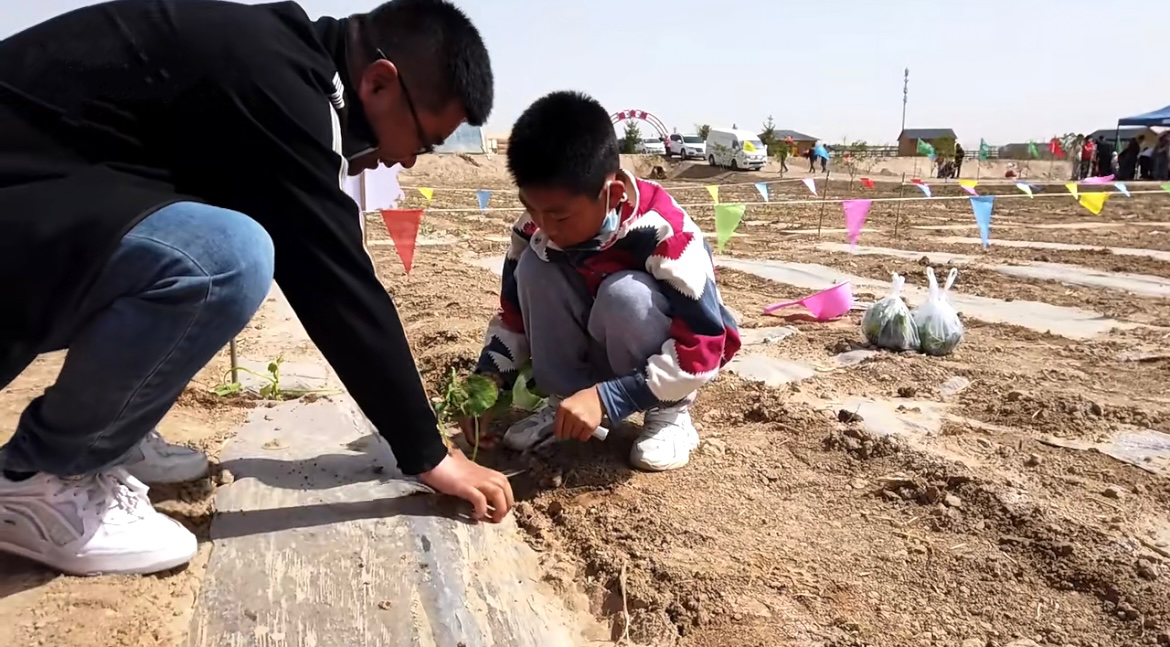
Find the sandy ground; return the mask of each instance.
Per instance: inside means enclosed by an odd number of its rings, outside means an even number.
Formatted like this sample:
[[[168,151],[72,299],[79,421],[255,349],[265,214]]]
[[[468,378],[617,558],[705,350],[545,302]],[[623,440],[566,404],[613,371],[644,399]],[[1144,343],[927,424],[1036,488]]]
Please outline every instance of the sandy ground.
[[[1076,341],[1028,329],[966,318],[967,335],[955,355],[945,358],[885,353],[797,384],[772,389],[725,373],[703,392],[693,411],[704,441],[686,470],[642,475],[624,466],[636,422],[619,428],[609,442],[559,447],[549,454],[523,458],[500,451],[483,458],[491,464],[529,469],[514,480],[521,503],[515,513],[529,543],[541,553],[547,581],[567,592],[588,594],[593,612],[621,635],[629,609],[629,637],[642,645],[813,645],[850,646],[1035,644],[1059,646],[1170,645],[1170,535],[1156,533],[1170,511],[1170,487],[1164,477],[1099,453],[1055,446],[1054,441],[1095,441],[1132,426],[1170,432],[1170,398],[1160,386],[1170,377],[1169,330],[1142,328]],[[1111,199],[1102,217],[1093,217],[1071,200],[1004,200],[996,206],[993,237],[1090,245],[1088,251],[1048,250],[939,242],[945,237],[977,237],[967,201],[875,204],[863,245],[980,255],[977,265],[962,265],[956,291],[983,296],[1088,307],[1124,321],[1167,325],[1168,300],[1002,275],[992,266],[1037,260],[1170,278],[1170,262],[1099,251],[1104,247],[1170,249],[1170,228],[1135,223],[1170,223],[1170,198]],[[156,578],[58,578],[26,563],[0,559],[0,645],[102,646],[177,645],[181,641],[207,551],[191,567]],[[380,231],[371,252],[404,320],[424,378],[432,389],[450,368],[470,369],[497,299],[498,277],[465,263],[467,257],[500,254],[513,212],[430,213],[423,222],[423,242],[408,276]],[[750,205],[743,227],[724,253],[734,256],[823,263],[865,277],[885,279],[890,271],[904,272],[921,285],[923,267],[914,260],[819,251],[817,243],[842,241],[840,206]],[[816,363],[863,344],[857,312],[830,324],[762,316],[762,305],[808,291],[723,269],[718,278],[725,301],[744,316],[743,328],[790,325],[799,333],[762,349],[766,355]],[[196,379],[163,425],[164,436],[215,452],[250,404],[207,396],[227,363],[222,355]],[[506,184],[498,159],[476,166],[460,158],[446,158],[404,176],[404,184],[473,189]],[[889,438],[868,431],[849,403],[858,398],[876,400],[902,415],[942,422],[935,433]],[[45,357],[0,395],[0,430],[11,430],[24,404],[52,381],[61,357]],[[153,493],[161,507],[206,537],[212,479],[178,491]],[[667,180],[681,204],[710,202],[703,185]],[[436,191],[432,207],[474,208],[474,192]],[[760,200],[752,186],[724,186],[723,202]],[[773,185],[772,199],[808,197],[802,184]],[[857,184],[833,183],[829,196],[863,197]],[[712,229],[713,209],[689,209],[705,229]],[[905,189],[881,183],[869,196],[896,196]],[[1076,229],[1044,227],[1085,222],[1123,225]],[[498,192],[492,207],[517,205],[514,194]],[[943,386],[957,377],[970,384],[957,392]],[[723,182],[756,181],[737,173]]]
[[[212,511],[212,494],[220,476],[215,469],[210,477],[180,486],[152,488],[150,495],[157,508],[183,522],[201,539],[201,550],[188,567],[150,577],[110,577],[80,578],[55,575],[30,562],[0,554],[0,644],[15,647],[35,646],[72,647],[169,647],[183,643],[211,546],[207,541]],[[195,447],[215,456],[231,433],[256,403],[241,397],[221,398],[210,392],[222,379],[230,364],[226,349],[197,375],[159,426],[160,433],[170,441]],[[0,443],[8,440],[24,406],[54,381],[66,353],[43,355],[12,384],[0,393]],[[255,327],[264,325],[265,313],[263,309],[252,323],[253,329],[240,335],[241,357],[274,357],[281,350],[258,348],[253,340]]]
[[[694,410],[704,442],[688,469],[668,474],[635,474],[624,465],[635,423],[610,442],[560,448],[549,456],[522,459],[502,452],[487,461],[531,470],[516,480],[523,503],[516,513],[533,546],[543,553],[551,582],[590,594],[595,612],[621,634],[623,602],[631,615],[630,636],[640,643],[659,645],[1006,645],[1020,639],[1043,645],[1170,645],[1170,586],[1166,537],[1153,530],[1167,516],[1170,489],[1165,478],[1097,452],[1060,448],[1052,443],[1101,440],[1131,425],[1170,432],[1170,398],[1152,385],[1166,383],[1170,359],[1156,357],[1170,339],[1165,328],[1141,328],[1078,341],[1018,327],[966,319],[967,335],[956,354],[946,358],[881,353],[867,362],[775,389],[723,375],[702,394]],[[431,239],[457,239],[458,244],[421,247],[411,276],[404,276],[391,246],[376,246],[375,256],[409,324],[424,376],[433,386],[448,367],[470,368],[499,287],[495,275],[468,267],[458,256],[499,254],[511,212],[428,214],[424,230]],[[941,236],[976,236],[969,206],[956,202],[876,204],[863,244],[924,251],[951,251],[980,256],[976,265],[960,265],[959,291],[976,295],[1090,308],[1128,322],[1168,324],[1169,300],[1003,275],[992,266],[1036,260],[1170,277],[1170,263],[1098,251],[1058,251],[932,243]],[[1110,202],[1099,219],[1065,198],[1003,201],[997,206],[994,236],[1118,247],[1157,247],[1163,227],[1131,224],[1083,229],[1051,229],[1058,223],[1170,223],[1170,200],[1162,195]],[[819,252],[817,242],[842,241],[841,231],[815,236],[820,206],[752,206],[727,255],[825,264],[879,280],[898,270],[924,285],[923,266],[915,260]],[[744,315],[744,328],[788,324],[800,332],[765,349],[764,354],[816,363],[863,344],[857,313],[831,324],[761,316],[762,305],[808,292],[725,269],[718,276],[725,300]],[[909,417],[937,415],[942,421],[935,433],[891,441],[867,431],[845,404],[857,398],[876,400]],[[473,207],[474,195],[436,192],[433,206]],[[722,201],[759,201],[753,187],[724,186]],[[701,184],[674,190],[680,203],[708,202]],[[773,185],[773,199],[807,197],[804,186]],[[823,229],[841,228],[839,206],[828,205]],[[712,209],[693,208],[694,217],[711,230]],[[881,186],[867,197],[897,196],[899,187]],[[942,386],[957,377],[970,383],[956,394]],[[493,207],[515,204],[513,196],[496,194]],[[850,192],[835,183],[831,196]],[[1132,353],[1155,356],[1135,362]]]

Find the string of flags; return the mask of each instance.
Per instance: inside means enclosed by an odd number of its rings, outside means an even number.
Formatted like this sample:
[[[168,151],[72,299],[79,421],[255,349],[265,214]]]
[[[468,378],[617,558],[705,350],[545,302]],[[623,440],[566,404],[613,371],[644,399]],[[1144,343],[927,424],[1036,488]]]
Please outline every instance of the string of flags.
[[[911,178],[909,183],[923,191],[924,198],[827,199],[826,195],[819,200],[788,200],[770,203],[767,183],[754,183],[764,203],[719,203],[718,185],[707,186],[714,204],[717,248],[722,252],[742,222],[749,204],[841,203],[847,239],[852,249],[856,247],[874,202],[883,202],[930,199],[935,200],[957,199],[949,196],[933,197],[927,183],[917,178]],[[378,211],[406,272],[411,271],[422,217],[426,211],[471,211],[467,209],[403,209],[391,208]],[[1100,215],[1108,198],[1112,195],[1131,197],[1136,193],[1146,194],[1163,192],[1170,193],[1170,182],[1160,184],[1160,191],[1132,191],[1122,182],[1113,181],[1113,176],[1085,178],[1080,184],[1101,186],[1112,184],[1117,192],[1103,191],[1080,192],[1078,182],[1069,182],[1065,186],[1074,199],[1093,215]],[[996,199],[1013,196],[975,193],[975,181],[962,181],[959,185],[971,195],[966,197],[970,202],[983,248],[989,249],[992,216]],[[489,208],[492,190],[482,189],[475,192],[481,211]],[[1014,186],[1030,198],[1035,198],[1033,185],[1022,181]],[[804,182],[814,196],[819,195],[813,178],[805,178]],[[429,201],[433,196],[433,190],[417,189]],[[683,207],[710,206],[701,204],[682,204]]]

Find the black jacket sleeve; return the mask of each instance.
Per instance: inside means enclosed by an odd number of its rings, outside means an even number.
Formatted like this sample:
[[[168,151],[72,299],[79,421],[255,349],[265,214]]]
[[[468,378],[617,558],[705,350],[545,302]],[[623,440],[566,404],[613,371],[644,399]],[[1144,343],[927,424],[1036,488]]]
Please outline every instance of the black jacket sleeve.
[[[314,81],[314,76],[296,68],[276,66],[234,88],[226,88],[222,109],[200,117],[216,120],[221,134],[219,157],[194,155],[202,164],[216,167],[194,171],[198,175],[208,174],[205,194],[216,196],[214,203],[250,215],[271,234],[276,252],[276,280],[307,331],[367,417],[390,444],[404,474],[417,474],[433,468],[448,454],[394,304],[379,281],[363,241],[361,215],[355,201],[341,188],[346,176],[342,158],[339,118],[327,94]]]

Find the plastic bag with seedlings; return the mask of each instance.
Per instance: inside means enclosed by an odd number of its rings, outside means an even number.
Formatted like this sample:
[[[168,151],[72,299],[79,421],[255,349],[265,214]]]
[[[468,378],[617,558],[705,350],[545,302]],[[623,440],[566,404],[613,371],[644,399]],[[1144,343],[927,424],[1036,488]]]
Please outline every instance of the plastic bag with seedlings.
[[[928,299],[913,312],[913,318],[920,341],[920,351],[928,355],[943,356],[952,353],[962,340],[964,329],[957,312],[947,297],[947,293],[954,283],[958,273],[957,269],[951,268],[945,284],[940,290],[933,268],[927,268],[929,288]]]
[[[869,343],[880,348],[894,351],[919,350],[919,335],[910,311],[908,307],[901,297],[901,292],[906,279],[896,273],[892,273],[891,293],[869,307],[862,319],[863,334]]]

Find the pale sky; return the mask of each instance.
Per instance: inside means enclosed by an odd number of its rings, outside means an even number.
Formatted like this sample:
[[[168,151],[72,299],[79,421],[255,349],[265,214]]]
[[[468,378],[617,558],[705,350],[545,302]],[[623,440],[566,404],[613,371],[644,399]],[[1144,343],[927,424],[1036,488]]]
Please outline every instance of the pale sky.
[[[952,127],[964,144],[1044,141],[1054,134],[1113,127],[1119,117],[1151,111],[1170,103],[1170,49],[1166,41],[1170,19],[1170,0],[803,0],[455,0],[477,24],[489,48],[497,81],[496,104],[487,132],[505,131],[528,104],[549,90],[574,89],[590,93],[610,110],[641,109],[655,114],[671,129],[689,133],[697,122],[757,130],[770,114],[779,127],[801,131],[835,144],[844,137],[876,143],[894,142],[901,126],[903,68],[910,67],[910,94],[906,127]],[[3,0],[0,38],[54,15],[93,2],[85,0]],[[378,0],[300,0],[310,15],[346,15],[371,9]]]

